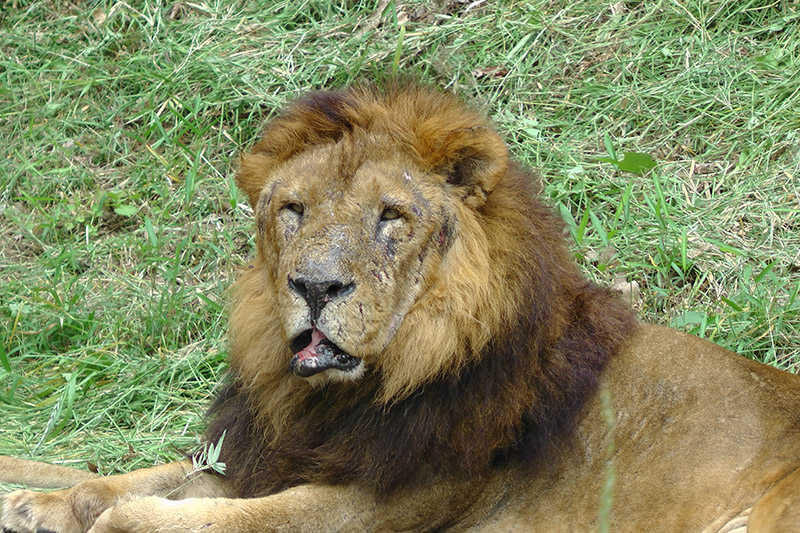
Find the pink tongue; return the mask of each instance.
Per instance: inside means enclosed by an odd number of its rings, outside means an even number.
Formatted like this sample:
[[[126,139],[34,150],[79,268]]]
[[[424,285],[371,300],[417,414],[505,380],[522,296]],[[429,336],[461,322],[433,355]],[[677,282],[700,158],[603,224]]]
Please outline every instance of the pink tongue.
[[[308,358],[313,357],[317,357],[321,354],[316,353],[316,349],[320,344],[322,340],[326,339],[323,333],[316,328],[312,328],[312,337],[311,341],[308,346],[303,349],[297,354],[298,357],[298,361],[302,361]]]

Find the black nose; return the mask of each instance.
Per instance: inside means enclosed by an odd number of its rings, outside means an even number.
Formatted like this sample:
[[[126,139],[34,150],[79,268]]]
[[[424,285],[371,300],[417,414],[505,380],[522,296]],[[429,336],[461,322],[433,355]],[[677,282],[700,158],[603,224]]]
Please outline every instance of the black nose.
[[[300,276],[293,278],[289,278],[288,282],[290,289],[304,299],[310,307],[312,322],[316,322],[322,310],[329,302],[346,297],[354,290],[354,283],[337,280],[323,281],[315,281]]]

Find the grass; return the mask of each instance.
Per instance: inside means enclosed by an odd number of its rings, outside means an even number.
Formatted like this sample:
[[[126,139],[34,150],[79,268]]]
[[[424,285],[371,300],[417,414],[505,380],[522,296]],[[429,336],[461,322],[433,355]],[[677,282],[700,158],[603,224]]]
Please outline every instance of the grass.
[[[252,252],[251,212],[232,182],[237,152],[248,149],[264,122],[285,100],[306,91],[399,72],[458,91],[490,112],[518,159],[539,169],[547,184],[545,194],[567,220],[577,259],[593,280],[639,290],[632,300],[642,318],[692,331],[751,357],[796,372],[800,369],[800,75],[800,3],[795,0],[663,0],[658,2],[426,1],[115,2],[17,1],[0,6],[0,399],[4,415],[0,430],[0,452],[78,464],[90,460],[104,472],[116,472],[172,459],[196,445],[203,412],[225,367],[225,290]],[[646,174],[625,173],[598,159],[628,152],[650,153],[658,165]]]

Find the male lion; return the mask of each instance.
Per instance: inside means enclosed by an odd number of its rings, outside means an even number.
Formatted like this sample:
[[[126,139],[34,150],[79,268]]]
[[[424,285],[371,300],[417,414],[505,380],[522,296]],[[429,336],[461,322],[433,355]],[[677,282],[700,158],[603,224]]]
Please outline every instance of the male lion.
[[[452,96],[410,85],[380,90],[370,87],[310,94],[269,124],[261,141],[242,159],[237,180],[256,212],[257,257],[234,287],[231,323],[231,378],[212,410],[207,442],[223,440],[221,460],[228,464],[225,477],[209,473],[189,475],[190,463],[175,463],[106,478],[4,458],[0,470],[22,481],[79,483],[71,489],[48,493],[19,491],[6,495],[2,519],[5,532],[297,531],[589,531],[605,525],[614,531],[800,531],[800,378],[748,360],[708,342],[661,327],[640,324],[612,292],[589,283],[580,274],[563,241],[561,221],[534,196],[535,178],[509,160],[506,146],[485,119]],[[601,505],[611,502],[610,512],[599,519]],[[608,483],[613,498],[602,497]]]

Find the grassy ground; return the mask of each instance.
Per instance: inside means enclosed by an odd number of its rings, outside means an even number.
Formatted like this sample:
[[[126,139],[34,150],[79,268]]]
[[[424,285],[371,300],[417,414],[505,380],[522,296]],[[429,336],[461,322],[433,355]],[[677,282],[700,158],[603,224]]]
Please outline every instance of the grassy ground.
[[[577,257],[589,276],[603,283],[640,288],[634,303],[643,318],[696,332],[754,358],[797,372],[800,362],[800,7],[798,0],[663,0],[658,2],[554,1],[353,1],[141,2],[18,0],[0,6],[0,207],[0,453],[95,464],[108,473],[164,461],[195,445],[204,407],[225,367],[225,289],[252,251],[250,210],[232,184],[235,154],[251,145],[263,123],[284,100],[307,90],[400,72],[456,90],[491,113],[519,160],[539,168],[548,185],[546,194],[568,220]],[[597,160],[611,152],[647,152],[658,162],[655,170],[641,175],[617,171],[614,166]]]

